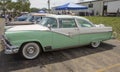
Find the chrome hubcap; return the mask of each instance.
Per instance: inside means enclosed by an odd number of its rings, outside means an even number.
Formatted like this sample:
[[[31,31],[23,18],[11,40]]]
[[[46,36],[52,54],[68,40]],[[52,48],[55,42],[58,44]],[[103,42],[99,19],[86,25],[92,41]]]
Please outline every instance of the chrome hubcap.
[[[24,46],[22,51],[23,55],[26,59],[32,59],[36,58],[39,54],[40,53],[40,49],[38,45],[35,43],[29,43]]]
[[[34,47],[29,47],[27,50],[27,51],[29,54],[33,54],[35,51]]]

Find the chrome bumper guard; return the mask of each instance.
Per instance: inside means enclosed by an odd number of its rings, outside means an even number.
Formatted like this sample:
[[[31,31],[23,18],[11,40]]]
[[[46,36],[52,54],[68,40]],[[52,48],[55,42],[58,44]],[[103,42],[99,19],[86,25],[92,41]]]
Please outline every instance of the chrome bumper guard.
[[[8,45],[4,39],[1,40],[2,46],[4,49],[4,53],[7,54],[13,54],[18,53],[18,49],[19,50],[17,46],[10,46],[9,43]]]

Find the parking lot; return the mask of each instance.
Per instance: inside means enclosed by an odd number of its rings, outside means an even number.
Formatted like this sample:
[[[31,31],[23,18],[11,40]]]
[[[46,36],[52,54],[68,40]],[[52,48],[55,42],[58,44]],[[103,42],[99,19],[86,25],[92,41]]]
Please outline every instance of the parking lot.
[[[68,49],[57,51],[42,53],[37,59],[33,60],[27,60],[23,59],[18,55],[5,55],[3,50],[0,45],[0,72],[120,72],[120,41],[116,40],[111,40],[103,42],[99,48],[92,48],[88,46],[84,46],[76,48]],[[1,29],[3,29],[3,25],[2,20],[0,24]],[[2,33],[3,30],[0,30],[1,31],[0,33]]]

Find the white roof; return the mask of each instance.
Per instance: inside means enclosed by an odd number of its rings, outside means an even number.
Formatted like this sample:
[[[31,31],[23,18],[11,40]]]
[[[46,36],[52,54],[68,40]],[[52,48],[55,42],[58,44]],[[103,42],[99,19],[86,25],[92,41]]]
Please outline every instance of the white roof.
[[[49,17],[58,18],[76,18],[83,19],[89,21],[89,20],[83,17],[79,16],[66,15],[54,15],[50,14],[52,15],[48,15],[45,17]]]

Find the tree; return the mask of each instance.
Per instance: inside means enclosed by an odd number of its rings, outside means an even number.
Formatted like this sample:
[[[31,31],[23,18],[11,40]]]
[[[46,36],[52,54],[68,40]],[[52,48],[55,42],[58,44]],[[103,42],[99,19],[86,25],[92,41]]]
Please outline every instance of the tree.
[[[14,2],[11,0],[0,0],[0,10],[2,10],[4,15],[7,13],[9,13],[13,15],[14,16],[15,16],[22,12],[30,12],[30,4],[29,0],[18,0],[15,2]]]
[[[5,16],[5,12],[7,9],[6,8],[8,3],[12,2],[10,1],[12,0],[0,0],[0,3],[1,11],[2,9]]]
[[[29,0],[17,0],[17,2],[12,2],[12,0],[0,0],[0,6],[2,10],[14,10],[19,12],[30,11],[30,4]]]
[[[26,12],[30,12],[30,3],[26,2],[23,7],[23,10],[21,11]]]
[[[31,8],[30,11],[33,12],[37,12],[41,9],[37,8]]]
[[[11,10],[15,7],[14,6],[15,3],[11,1],[8,1],[6,4],[6,8],[7,10]]]
[[[40,9],[46,11],[49,9],[45,8]]]
[[[15,9],[20,11],[18,12],[24,12],[28,11],[29,13],[30,9],[30,4],[29,0],[17,0],[16,4],[16,8]]]

